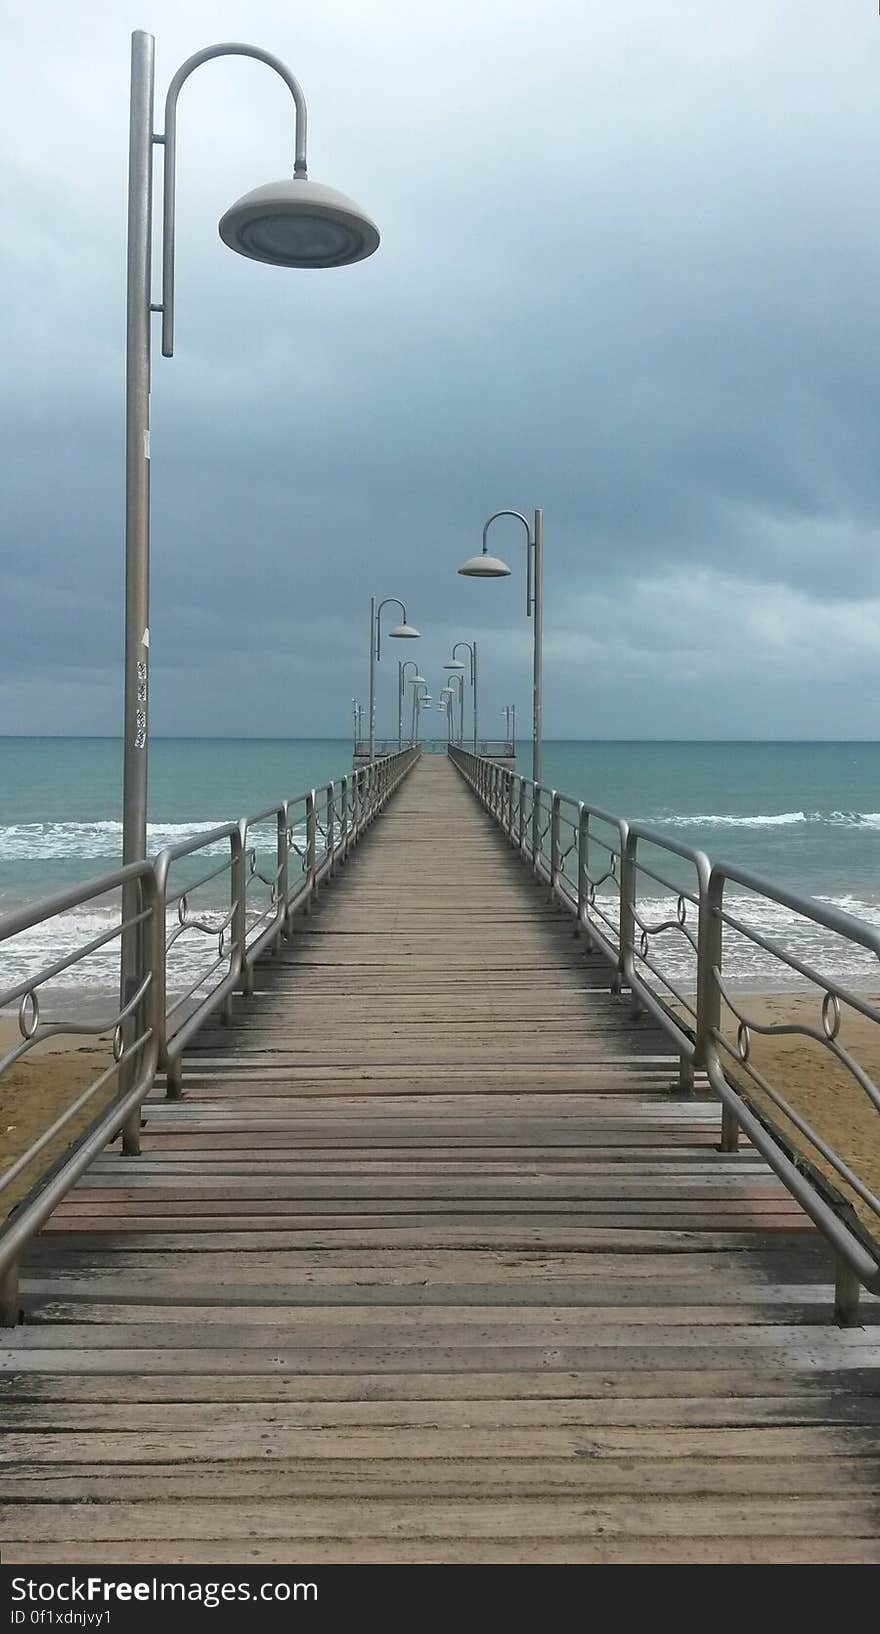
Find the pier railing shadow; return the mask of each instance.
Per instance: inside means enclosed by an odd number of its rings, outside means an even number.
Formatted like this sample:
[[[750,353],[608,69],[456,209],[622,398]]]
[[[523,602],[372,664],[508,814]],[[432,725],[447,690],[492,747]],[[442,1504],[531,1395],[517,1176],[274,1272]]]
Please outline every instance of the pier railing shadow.
[[[572,918],[576,935],[607,963],[609,986],[636,1014],[646,1010],[664,1031],[680,1061],[678,1089],[690,1093],[697,1073],[722,1104],[720,1152],[737,1152],[743,1134],[762,1155],[829,1241],[836,1259],[835,1316],[843,1325],[858,1322],[860,1287],[880,1293],[880,1159],[871,1155],[871,1141],[855,1137],[867,1125],[880,1154],[880,1088],[845,1038],[845,1018],[859,1016],[877,1024],[880,1051],[880,1007],[867,992],[832,972],[830,965],[856,968],[866,982],[880,976],[880,931],[833,905],[790,890],[735,865],[720,863],[645,826],[534,782],[491,759],[451,745],[449,757],[537,879]],[[756,971],[766,992],[782,989],[814,1002],[814,1015],[760,1015],[741,982],[745,949],[753,983]],[[845,1119],[821,1101],[807,1112],[796,1094],[798,1064],[818,1055],[830,1090],[837,1084],[849,1110]],[[760,1045],[771,1040],[783,1056],[762,1059]]]
[[[317,894],[340,867],[418,759],[419,748],[407,747],[355,769],[351,774],[166,849],[154,859],[112,871],[0,917],[0,970],[19,973],[0,987],[0,1011],[16,1014],[18,1037],[0,1058],[0,1081],[53,1041],[101,1047],[101,1058],[85,1083],[34,1129],[28,1116],[26,1083],[22,1083],[24,1139],[16,1142],[0,1175],[0,1320],[8,1325],[19,1320],[18,1263],[24,1248],[98,1152],[119,1136],[125,1156],[139,1153],[142,1105],[160,1072],[171,1100],[182,1093],[182,1054],[214,1012],[229,1020],[234,996],[253,993],[255,963],[281,946],[298,915],[310,913]],[[119,948],[124,931],[139,935],[141,981],[124,1007],[109,996],[119,989]],[[124,918],[121,888],[133,880],[138,884],[138,911]],[[57,951],[33,971],[35,933]],[[91,934],[83,936],[72,916],[86,911]]]

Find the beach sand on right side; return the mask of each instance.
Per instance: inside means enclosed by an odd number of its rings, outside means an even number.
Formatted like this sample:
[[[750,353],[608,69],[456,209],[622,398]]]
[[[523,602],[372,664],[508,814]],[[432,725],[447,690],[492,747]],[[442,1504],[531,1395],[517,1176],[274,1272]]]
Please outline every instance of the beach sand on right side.
[[[875,1195],[880,1196],[880,1112],[848,1067],[837,1058],[828,1044],[799,1032],[764,1034],[759,1026],[795,1026],[823,1034],[821,994],[785,992],[733,995],[738,1008],[751,1024],[748,1041],[748,1062],[806,1123],[832,1147]],[[764,1110],[794,1148],[806,1156],[850,1202],[867,1230],[880,1249],[880,1220],[874,1210],[847,1185],[798,1128],[751,1077],[736,1055],[738,1020],[726,1006],[722,1007],[722,1031],[735,1053],[720,1052],[725,1073],[739,1084],[757,1108]],[[849,1054],[875,1084],[880,1087],[880,1025],[842,1002],[837,1044]],[[880,997],[864,994],[866,1001],[880,1007]]]

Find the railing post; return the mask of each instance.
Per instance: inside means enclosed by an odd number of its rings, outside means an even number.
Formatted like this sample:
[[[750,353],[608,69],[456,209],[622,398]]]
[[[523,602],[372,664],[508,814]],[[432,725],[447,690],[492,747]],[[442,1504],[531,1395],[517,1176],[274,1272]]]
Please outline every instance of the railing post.
[[[535,783],[533,794],[532,821],[532,838],[531,842],[532,862],[533,869],[537,870],[537,860],[540,848],[541,792],[541,785]]]
[[[253,975],[247,959],[247,878],[248,872],[247,823],[243,819],[238,828],[237,836],[232,837],[233,854],[232,869],[235,891],[234,897],[233,936],[239,964],[240,990],[247,997],[253,992]]]
[[[514,835],[514,774],[508,770],[506,774],[507,804],[507,833],[508,841],[512,846]]]
[[[349,844],[349,784],[347,775],[343,775],[340,781],[340,860],[343,864],[347,859]]]
[[[835,1282],[834,1313],[835,1320],[841,1327],[850,1327],[859,1325],[859,1311],[861,1291],[861,1284],[857,1275],[842,1258],[838,1257],[836,1261]]]
[[[579,936],[583,930],[585,934],[588,952],[591,947],[589,927],[589,812],[583,802],[579,802],[578,809],[577,903],[575,936]]]
[[[701,889],[700,911],[698,928],[697,1025],[695,1065],[705,1067],[713,1055],[717,1061],[716,1035],[721,1027],[721,993],[718,981],[723,955],[723,924],[722,915],[725,880],[724,875],[712,869]],[[739,1147],[740,1125],[734,1113],[722,1101],[722,1119],[719,1151],[727,1153],[736,1152]]]
[[[307,894],[304,913],[311,914],[313,901],[317,889],[316,880],[316,842],[317,826],[315,789],[308,791],[306,798],[307,852],[306,859]]]
[[[334,786],[331,781],[327,786],[326,793],[326,831],[325,844],[327,849],[328,865],[328,878],[332,878],[335,872],[335,811]]]
[[[140,968],[149,981],[147,988],[132,1016],[122,1024],[123,1048],[149,1031],[156,1039],[161,1049],[164,1038],[165,973],[165,928],[164,895],[158,888],[156,872],[152,870],[137,880],[135,897],[139,911],[149,908],[149,919],[139,927],[141,940]],[[139,1105],[130,1113],[121,1130],[121,1150],[123,1156],[140,1156],[141,1110]],[[119,1088],[122,1093],[132,1085],[137,1070],[135,1054],[131,1062],[120,1069]],[[172,1075],[166,1076],[166,1095],[175,1098]]]
[[[622,990],[624,969],[634,956],[635,946],[635,877],[628,824],[622,821],[619,826],[621,867],[620,880],[618,967],[611,984],[611,992],[618,995]]]
[[[560,864],[559,860],[560,844],[560,797],[557,791],[553,791],[551,801],[551,841],[550,864],[550,884],[551,896],[555,893],[560,875]]]
[[[0,1328],[12,1328],[18,1325],[21,1315],[19,1288],[19,1263],[15,1261],[0,1272]]]
[[[289,925],[288,912],[289,878],[288,805],[285,801],[277,813],[276,888],[280,909],[279,932],[275,944],[275,952],[279,951],[282,938],[287,938]]]
[[[540,849],[541,801],[542,785],[535,783],[533,790],[533,800],[531,830],[531,861],[533,871],[537,877]]]
[[[523,855],[524,848],[525,826],[526,788],[526,784],[525,779],[521,777],[519,791],[518,849],[520,856]]]

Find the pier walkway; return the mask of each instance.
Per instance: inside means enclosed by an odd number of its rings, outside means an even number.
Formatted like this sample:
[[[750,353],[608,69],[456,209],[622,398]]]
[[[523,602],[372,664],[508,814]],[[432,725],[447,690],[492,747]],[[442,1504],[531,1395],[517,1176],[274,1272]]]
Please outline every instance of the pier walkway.
[[[829,1324],[831,1257],[803,1214],[756,1153],[719,1154],[720,1110],[704,1089],[683,1097],[666,1036],[608,992],[608,967],[593,959],[445,758],[421,760],[281,953],[258,964],[255,998],[237,1002],[231,1027],[211,1026],[185,1054],[183,1101],[148,1100],[141,1157],[99,1156],[29,1250],[21,1282],[27,1322],[5,1336],[1,1537],[4,1563],[436,1561],[880,1561],[880,1394],[875,1301],[866,1302],[860,1328]]]

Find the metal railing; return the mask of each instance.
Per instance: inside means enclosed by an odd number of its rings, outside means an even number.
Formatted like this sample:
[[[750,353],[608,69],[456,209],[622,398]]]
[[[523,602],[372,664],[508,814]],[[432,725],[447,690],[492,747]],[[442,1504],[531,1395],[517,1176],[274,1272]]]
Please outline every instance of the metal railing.
[[[736,1152],[743,1131],[826,1237],[836,1256],[835,1316],[843,1324],[857,1321],[860,1286],[880,1293],[880,1195],[858,1152],[843,1154],[845,1130],[806,1111],[754,1057],[755,1039],[794,1038],[824,1053],[821,1060],[859,1094],[859,1107],[880,1115],[880,1088],[840,1037],[845,1008],[880,1025],[880,1007],[863,992],[819,965],[842,948],[852,957],[863,954],[866,973],[874,972],[880,953],[880,931],[833,906],[782,887],[735,865],[711,862],[703,852],[678,843],[645,826],[540,785],[486,758],[450,745],[450,758],[525,862],[575,921],[576,934],[608,962],[610,991],[627,997],[634,1011],[647,1010],[666,1033],[680,1061],[680,1088],[692,1089],[695,1069],[703,1072],[722,1104],[721,1152]],[[762,985],[771,992],[780,979],[813,995],[817,1020],[761,1018],[737,986],[736,957],[743,946],[762,960]],[[782,914],[809,933],[809,957],[784,944],[772,923]]]
[[[508,738],[504,740],[478,740],[478,752],[479,756],[495,759],[516,759],[516,747],[514,742]]]
[[[279,947],[297,914],[310,913],[317,893],[345,859],[419,757],[417,747],[394,752],[331,783],[162,851],[155,860],[118,869],[0,917],[0,959],[23,966],[19,979],[0,989],[0,1012],[17,1007],[19,1038],[0,1059],[0,1076],[45,1042],[61,1035],[107,1041],[108,1064],[9,1163],[0,1176],[0,1206],[14,1204],[0,1228],[0,1323],[15,1323],[19,1314],[17,1266],[23,1249],[98,1152],[121,1132],[123,1154],[136,1155],[140,1148],[140,1111],[159,1071],[165,1073],[168,1098],[182,1094],[182,1054],[200,1028],[218,1008],[228,1020],[234,993],[251,994],[256,961]],[[123,931],[140,935],[143,978],[127,1006],[105,1013],[113,1002],[102,996],[118,987],[118,950]],[[31,971],[24,939],[36,931],[60,949],[73,931],[67,916],[86,907],[102,918],[101,928]],[[121,888],[135,880],[138,888],[138,912],[124,919]],[[93,1017],[83,992],[94,990]],[[79,983],[78,996],[70,996],[71,983]],[[43,1018],[50,1004],[56,1019]]]
[[[374,758],[393,755],[399,753],[398,739],[376,740],[374,747],[375,753]],[[370,737],[358,738],[354,741],[354,756],[356,760],[368,762],[371,757]],[[411,747],[407,738],[400,747],[401,749]]]

